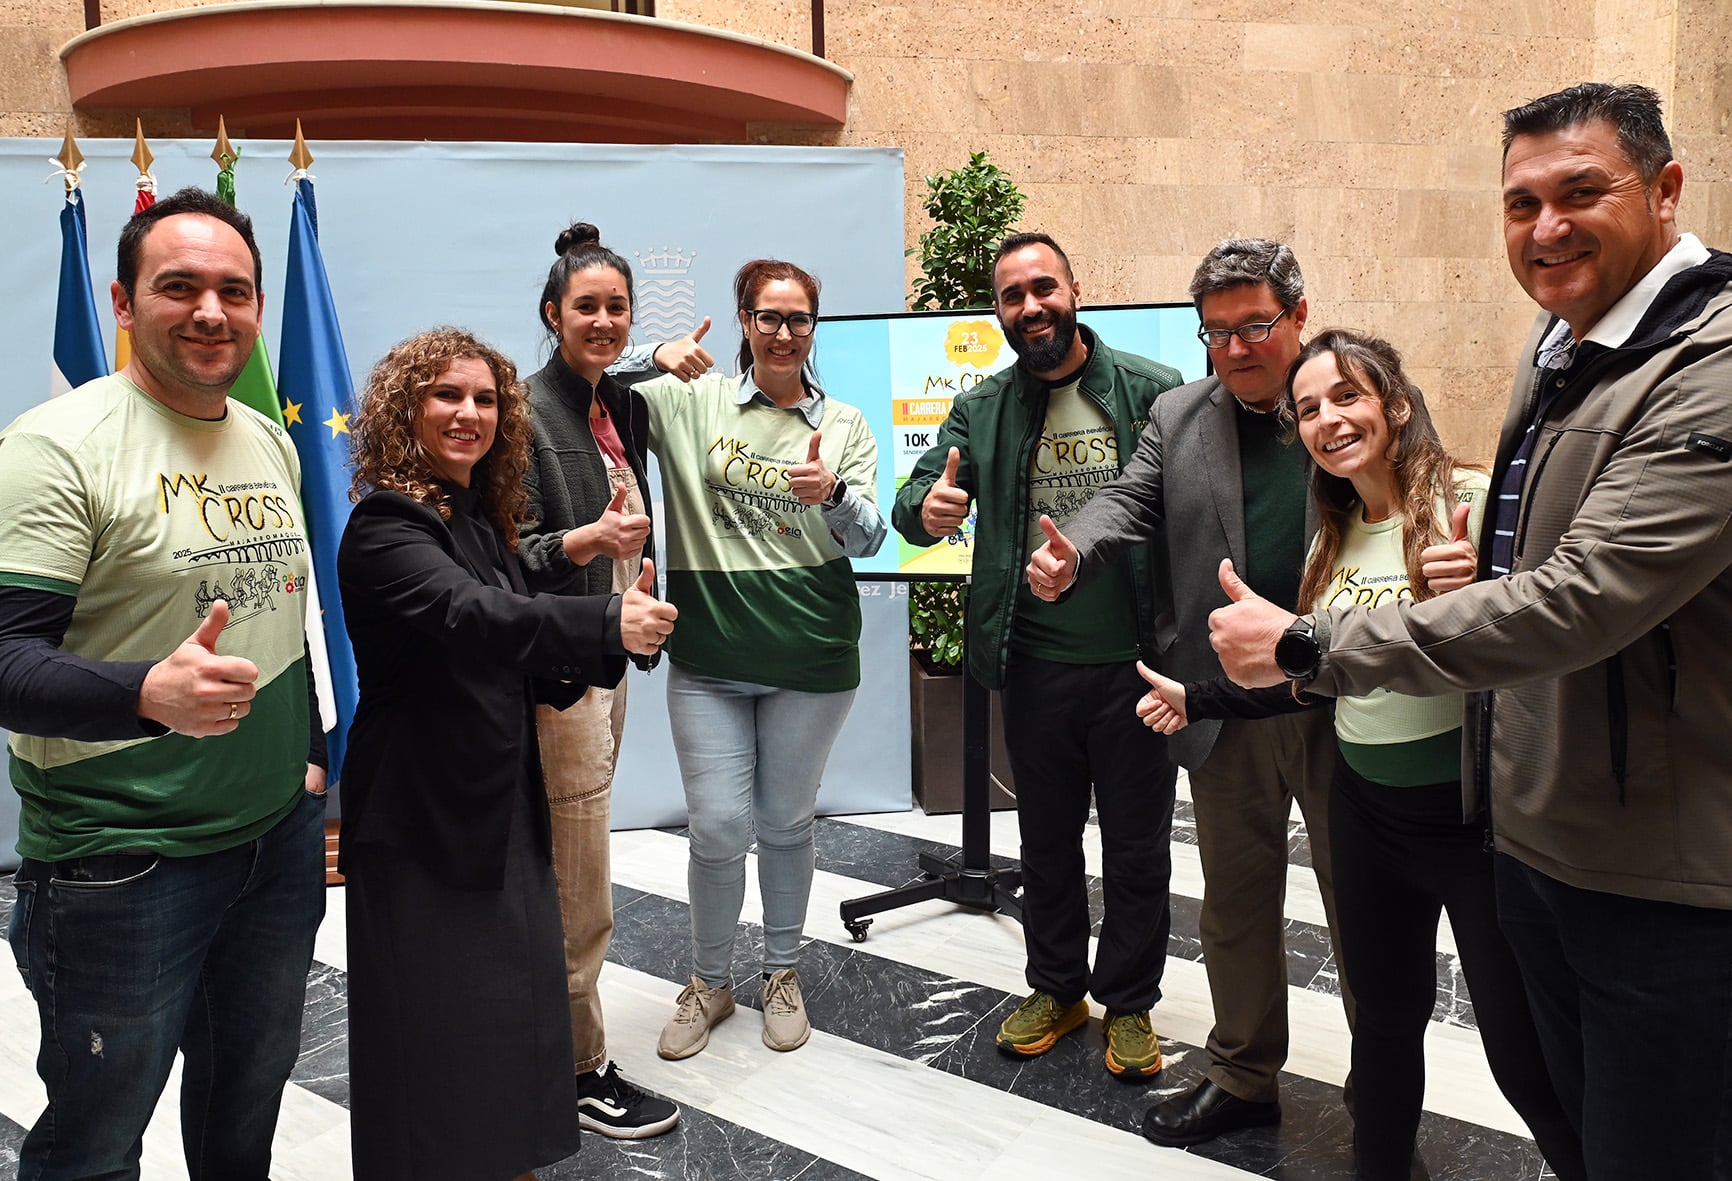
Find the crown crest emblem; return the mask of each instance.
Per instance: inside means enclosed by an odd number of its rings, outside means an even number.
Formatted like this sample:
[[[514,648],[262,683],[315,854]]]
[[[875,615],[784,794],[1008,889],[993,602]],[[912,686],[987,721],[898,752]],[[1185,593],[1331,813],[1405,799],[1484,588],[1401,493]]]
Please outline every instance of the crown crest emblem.
[[[633,252],[645,274],[653,275],[676,276],[684,277],[696,259],[695,252],[689,255],[677,248],[662,246],[646,252]]]

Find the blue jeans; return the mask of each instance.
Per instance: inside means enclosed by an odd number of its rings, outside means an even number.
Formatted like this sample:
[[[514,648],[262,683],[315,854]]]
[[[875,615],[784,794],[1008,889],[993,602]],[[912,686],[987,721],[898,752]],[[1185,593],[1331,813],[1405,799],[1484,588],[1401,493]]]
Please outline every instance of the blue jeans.
[[[693,973],[712,986],[730,982],[734,939],[745,891],[745,860],[756,829],[759,880],[764,920],[764,967],[767,972],[795,965],[814,873],[813,824],[821,773],[851,705],[855,692],[811,693],[701,676],[672,665],[668,679],[668,709],[688,807],[690,908],[693,936]]]
[[[324,906],[324,800],[304,793],[295,808],[266,835],[226,851],[182,858],[142,854],[94,856],[59,862],[24,861],[16,876],[17,898],[8,935],[18,966],[38,1006],[42,1034],[36,1069],[46,1085],[49,1105],[23,1141],[19,1181],[138,1178],[143,1135],[179,1049],[185,1056],[180,1107],[188,1175],[195,1181],[264,1181],[269,1175],[271,1144],[284,1087],[298,1055],[305,983]]]

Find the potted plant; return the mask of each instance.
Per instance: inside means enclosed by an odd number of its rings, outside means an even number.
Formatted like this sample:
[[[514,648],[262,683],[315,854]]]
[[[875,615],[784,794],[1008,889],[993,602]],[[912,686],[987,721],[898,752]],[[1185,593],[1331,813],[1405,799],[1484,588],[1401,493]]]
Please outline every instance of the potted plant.
[[[910,300],[913,310],[957,310],[991,307],[993,262],[997,244],[1011,231],[1025,208],[1025,197],[1006,173],[988,160],[986,152],[974,152],[965,166],[927,177],[924,210],[934,223],[919,239],[918,258],[922,276],[915,284]],[[963,650],[967,587],[961,583],[917,581],[910,586],[910,660],[914,794],[928,814],[958,811],[961,799]],[[1001,715],[996,691],[992,701],[992,807],[1014,808],[1014,798],[1003,789],[1012,782],[1003,744]]]

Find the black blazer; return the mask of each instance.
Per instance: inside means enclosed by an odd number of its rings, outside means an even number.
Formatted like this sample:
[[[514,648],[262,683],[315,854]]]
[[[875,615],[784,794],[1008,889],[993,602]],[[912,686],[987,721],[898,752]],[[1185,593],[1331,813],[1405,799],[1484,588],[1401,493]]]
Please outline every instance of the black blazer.
[[[492,572],[473,566],[436,510],[399,493],[375,490],[354,507],[338,555],[339,586],[359,679],[359,705],[350,733],[343,777],[340,868],[356,865],[370,845],[398,849],[460,888],[499,889],[503,882],[506,842],[514,791],[528,791],[543,850],[550,846],[532,709],[538,701],[564,708],[579,699],[586,685],[615,686],[626,668],[619,630],[620,596],[527,596],[518,559],[500,546],[511,591],[497,585]]]

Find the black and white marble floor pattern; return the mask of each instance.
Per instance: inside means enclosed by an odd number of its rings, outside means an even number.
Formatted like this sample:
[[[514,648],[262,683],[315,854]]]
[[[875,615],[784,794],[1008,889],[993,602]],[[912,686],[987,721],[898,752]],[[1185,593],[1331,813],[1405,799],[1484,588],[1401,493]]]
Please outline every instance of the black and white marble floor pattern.
[[[915,879],[917,852],[958,855],[959,818],[905,813],[823,819],[818,826],[817,870],[800,975],[816,1033],[801,1051],[777,1055],[760,1044],[756,996],[741,988],[741,1013],[717,1029],[706,1052],[676,1064],[655,1057],[654,1041],[684,981],[688,954],[685,838],[681,831],[616,832],[613,851],[616,933],[602,981],[611,1053],[631,1079],[682,1104],[684,1118],[673,1134],[633,1143],[588,1136],[578,1155],[539,1172],[544,1181],[644,1178],[840,1181],[844,1179],[1279,1178],[1288,1181],[1343,1181],[1351,1177],[1350,1124],[1339,1097],[1347,1063],[1347,1035],[1303,827],[1295,819],[1287,906],[1293,1050],[1282,1083],[1283,1123],[1180,1151],[1154,1148],[1135,1131],[1150,1103],[1188,1087],[1200,1073],[1211,1011],[1196,930],[1201,879],[1183,778],[1174,836],[1174,933],[1162,1001],[1154,1011],[1168,1066],[1153,1082],[1127,1086],[1104,1073],[1098,1019],[1038,1060],[1009,1060],[995,1050],[992,1034],[1024,990],[1020,927],[1009,919],[928,903],[879,916],[866,943],[854,944],[836,916],[838,902]],[[1446,926],[1438,942],[1439,1003],[1428,1039],[1427,1113],[1421,1128],[1421,1154],[1433,1181],[1534,1181],[1550,1175],[1489,1076]],[[309,980],[301,1057],[285,1100],[273,1174],[280,1181],[349,1179],[343,892],[335,888]],[[0,972],[0,1178],[15,1176],[18,1146],[42,1105],[35,1071],[36,1013],[15,971]],[[183,1178],[173,1079],[145,1141],[144,1177],[152,1181]],[[737,980],[755,980],[759,917],[751,885],[735,964]],[[993,853],[1008,858],[1017,853],[1014,815],[993,816]],[[1087,841],[1091,872],[1099,874],[1098,832]],[[0,914],[11,908],[10,882],[0,886]],[[1098,877],[1090,882],[1098,922]]]

